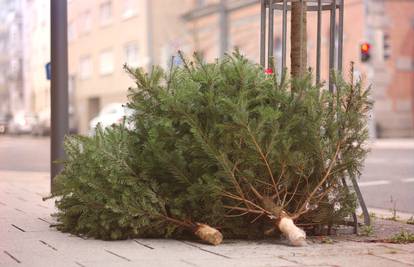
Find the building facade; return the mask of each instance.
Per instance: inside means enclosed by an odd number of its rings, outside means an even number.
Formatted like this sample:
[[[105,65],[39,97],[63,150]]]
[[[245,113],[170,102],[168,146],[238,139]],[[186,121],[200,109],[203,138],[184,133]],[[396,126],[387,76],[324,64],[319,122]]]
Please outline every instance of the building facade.
[[[46,78],[45,66],[50,60],[50,1],[22,0],[1,0],[0,5],[2,8],[0,11],[0,47],[1,51],[0,58],[0,113],[13,115],[20,111],[31,113],[36,113],[41,111],[50,107],[50,83]]]
[[[79,133],[87,133],[90,120],[97,115],[100,109],[107,104],[117,102],[125,103],[127,99],[127,89],[134,83],[122,68],[125,63],[133,67],[142,67],[147,69],[153,64],[166,65],[171,55],[184,46],[183,36],[185,30],[180,16],[183,9],[186,9],[187,1],[181,1],[179,6],[175,0],[94,0],[87,1],[79,0],[70,0],[68,4],[68,33],[69,55],[69,88],[75,94],[74,101],[79,123]]]
[[[369,66],[372,70],[373,76],[373,92],[376,103],[374,110],[377,122],[377,131],[380,136],[391,137],[399,137],[414,136],[414,1],[385,1],[371,2],[372,0],[367,4],[376,8],[368,9],[367,21],[368,32],[373,43],[377,45],[377,49],[373,52],[377,54]]]
[[[0,10],[0,112],[4,114],[9,114],[11,115],[25,108],[25,94],[23,78],[23,28],[22,5],[22,1],[18,0],[0,0],[0,6],[2,7]]]
[[[26,99],[25,103],[26,109],[36,114],[43,112],[50,112],[50,82],[47,78],[46,73],[46,65],[50,60],[50,1],[23,0],[23,31],[24,35],[23,42],[23,78],[25,86],[26,95]]]

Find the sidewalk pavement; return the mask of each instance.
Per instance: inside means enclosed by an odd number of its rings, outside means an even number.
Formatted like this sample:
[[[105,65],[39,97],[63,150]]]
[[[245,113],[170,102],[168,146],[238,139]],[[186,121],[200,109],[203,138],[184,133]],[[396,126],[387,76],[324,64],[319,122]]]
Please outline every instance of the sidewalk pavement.
[[[378,243],[367,243],[348,241],[335,242],[331,244],[310,244],[306,247],[291,247],[277,241],[249,241],[227,240],[221,245],[215,247],[194,242],[158,239],[139,239],[120,241],[105,241],[85,239],[59,232],[49,226],[52,221],[50,214],[55,210],[53,201],[43,202],[40,197],[48,195],[49,185],[49,173],[0,171],[0,266],[60,266],[152,266],[216,266],[350,266],[354,267],[373,266],[377,267],[402,266],[414,266],[414,244],[401,245]]]
[[[373,149],[407,149],[409,150],[414,149],[414,138],[387,138],[385,139],[372,139],[368,142],[368,146]]]

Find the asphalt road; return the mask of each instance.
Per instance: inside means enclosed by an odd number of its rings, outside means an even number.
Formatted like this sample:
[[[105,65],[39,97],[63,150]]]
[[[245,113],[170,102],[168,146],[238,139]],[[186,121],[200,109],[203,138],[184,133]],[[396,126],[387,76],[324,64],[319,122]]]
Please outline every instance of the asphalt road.
[[[396,210],[414,214],[414,142],[412,141],[405,145],[403,143],[393,146],[373,148],[366,161],[364,170],[359,182],[361,190],[368,206],[370,207],[391,210],[395,208]]]
[[[46,172],[50,171],[50,143],[49,138],[39,138],[24,136],[13,137],[0,135],[0,170],[25,171],[37,171]]]
[[[377,142],[373,147],[366,161],[362,176],[359,181],[361,189],[368,207],[391,210],[395,207],[398,211],[414,213],[414,140],[404,141],[400,140],[392,141]],[[29,171],[37,171],[48,172],[50,169],[50,142],[48,138],[20,137],[0,136],[0,170]]]

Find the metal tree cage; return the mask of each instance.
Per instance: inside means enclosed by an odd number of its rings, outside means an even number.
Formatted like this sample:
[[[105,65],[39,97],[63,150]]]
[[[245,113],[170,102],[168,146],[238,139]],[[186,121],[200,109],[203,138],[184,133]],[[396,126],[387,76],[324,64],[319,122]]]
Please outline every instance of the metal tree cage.
[[[321,66],[322,12],[330,12],[329,21],[329,72],[334,71],[342,72],[343,58],[343,36],[344,14],[344,0],[306,0],[306,7],[306,12],[317,12],[316,45],[316,66],[314,66],[316,75],[316,83],[320,84],[321,78]],[[274,49],[274,35],[275,31],[274,26],[274,16],[275,10],[282,11],[281,36],[281,62],[282,72],[286,71],[287,37],[287,21],[288,13],[292,8],[292,3],[297,2],[305,2],[302,0],[261,0],[260,48],[260,64],[264,67],[270,68],[272,64]],[[370,218],[363,198],[355,177],[350,177],[351,181],[364,215],[365,224],[370,225]],[[329,91],[334,92],[334,86],[331,77],[329,77]],[[357,221],[356,214],[354,214],[354,225],[355,233],[357,230]],[[348,188],[344,176],[341,181],[345,187]]]
[[[329,25],[330,32],[329,37],[329,70],[342,71],[343,45],[344,2],[344,0],[306,0],[307,12],[317,12],[317,18],[316,53],[316,64],[315,68],[316,76],[316,82],[319,83],[321,78],[321,44],[322,12],[330,12]],[[281,58],[282,72],[286,67],[287,41],[287,21],[288,11],[291,11],[291,6],[293,2],[305,2],[302,0],[261,0],[260,53],[260,61],[261,65],[269,67],[270,61],[273,57],[274,45],[274,13],[276,9],[282,12],[281,37],[282,46],[281,53]],[[267,47],[266,44],[266,26],[268,26],[267,33]],[[332,91],[333,87],[330,81],[329,87]],[[338,16],[338,25],[336,23]],[[337,47],[335,44],[337,41]]]

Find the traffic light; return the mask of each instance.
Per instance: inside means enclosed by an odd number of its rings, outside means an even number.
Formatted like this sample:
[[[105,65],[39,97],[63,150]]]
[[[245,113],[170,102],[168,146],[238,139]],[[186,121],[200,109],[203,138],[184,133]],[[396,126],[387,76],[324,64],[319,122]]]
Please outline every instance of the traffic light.
[[[361,43],[360,50],[361,58],[361,62],[368,62],[370,60],[371,56],[371,45],[368,43],[363,43],[362,45]]]
[[[384,33],[383,38],[383,56],[384,60],[386,60],[390,58],[391,54],[390,37],[388,33]]]

